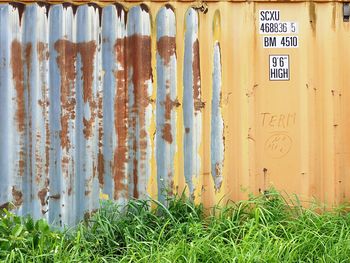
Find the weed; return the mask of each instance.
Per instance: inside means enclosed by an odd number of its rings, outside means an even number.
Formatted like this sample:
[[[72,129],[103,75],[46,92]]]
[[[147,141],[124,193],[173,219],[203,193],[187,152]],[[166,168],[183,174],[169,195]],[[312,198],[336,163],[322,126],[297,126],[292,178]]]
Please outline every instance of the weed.
[[[0,260],[8,262],[175,262],[349,262],[350,246],[350,217],[348,205],[320,213],[321,207],[303,208],[297,198],[285,198],[276,191],[270,191],[262,195],[243,201],[213,208],[209,216],[205,216],[203,206],[194,204],[183,195],[167,199],[167,207],[154,200],[131,200],[123,209],[111,202],[103,202],[102,208],[87,221],[81,223],[73,229],[58,231],[50,228],[44,220],[34,221],[30,218],[20,218],[6,211],[0,218]]]

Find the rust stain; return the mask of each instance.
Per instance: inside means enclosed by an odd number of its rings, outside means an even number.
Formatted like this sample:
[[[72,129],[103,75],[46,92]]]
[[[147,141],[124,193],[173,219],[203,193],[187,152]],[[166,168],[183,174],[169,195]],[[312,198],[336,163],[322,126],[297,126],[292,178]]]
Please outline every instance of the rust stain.
[[[162,138],[166,141],[171,144],[173,141],[173,137],[171,131],[171,126],[170,122],[171,118],[171,113],[174,107],[176,107],[180,106],[180,104],[177,99],[175,101],[171,100],[170,96],[168,93],[164,102],[165,111],[164,115],[165,119],[165,123],[162,130]],[[166,88],[169,93],[169,87],[167,84]]]
[[[83,99],[85,103],[89,103],[90,107],[91,115],[90,119],[83,118],[84,129],[83,132],[86,139],[90,138],[92,135],[92,130],[96,115],[96,103],[94,99],[92,85],[93,81],[94,59],[97,47],[95,41],[92,41],[80,43],[74,43],[64,39],[62,39],[55,42],[54,47],[58,54],[56,60],[60,71],[61,79],[61,104],[63,110],[61,120],[61,127],[60,136],[62,149],[66,148],[68,150],[70,147],[69,133],[68,129],[69,124],[69,120],[75,118],[75,108],[76,104],[74,87],[76,75],[76,65],[77,55],[80,54],[83,85]]]
[[[84,81],[83,86],[83,98],[85,103],[89,102],[90,103],[94,102],[92,86],[93,81],[94,63],[94,59],[96,51],[97,46],[95,41],[88,41],[90,42],[82,43],[78,43],[77,46],[77,50],[80,54],[81,55],[82,67],[82,71],[83,75],[82,77]]]
[[[164,61],[164,65],[168,65],[170,61],[170,58],[174,55],[176,55],[176,41],[175,37],[165,36],[161,36],[157,42],[157,49],[158,53],[163,60]]]
[[[216,162],[218,163],[215,163],[215,177],[217,177],[221,176],[221,170],[220,163]]]
[[[118,144],[115,150],[114,159],[114,165],[113,169],[115,189],[114,198],[117,199],[120,192],[126,188],[126,186],[122,179],[125,177],[125,165],[127,161],[127,144],[128,122],[128,98],[127,85],[126,78],[127,80],[126,47],[126,38],[121,38],[116,40],[116,42],[114,46],[114,50],[119,67],[115,72],[116,86],[116,93],[114,104],[115,123],[114,123],[116,134],[117,134]]]
[[[46,187],[42,189],[38,192],[38,197],[40,200],[42,206],[45,206],[47,204],[47,200],[46,196],[47,198],[48,188]]]
[[[310,2],[309,5],[309,17],[311,25],[311,27],[313,31],[314,35],[315,34],[317,18],[316,11],[316,6],[314,2]]]
[[[140,152],[139,160],[142,161],[146,160],[148,143],[147,140],[147,135],[145,118],[146,108],[150,103],[150,99],[147,90],[148,88],[147,81],[152,80],[151,53],[151,40],[150,36],[135,34],[134,35],[127,37],[127,58],[128,64],[132,69],[132,75],[131,79],[133,86],[133,91],[134,103],[131,108],[132,115],[129,119],[131,130],[135,132],[138,128],[140,132],[139,145],[136,144],[137,134],[133,134],[133,153]],[[136,154],[133,155],[133,165],[134,192],[133,194],[136,199],[139,195],[138,190],[138,175],[145,174],[144,168],[140,167],[140,172],[137,166],[138,161]],[[139,127],[135,127],[138,122]]]
[[[93,90],[93,81],[94,63],[94,59],[96,51],[97,46],[95,41],[91,41],[84,43],[77,43],[77,49],[81,56],[82,68],[81,67],[82,72],[83,84],[83,97],[84,103],[89,103],[90,109],[91,114],[90,119],[83,119],[84,128],[83,132],[86,139],[91,138],[93,134],[93,126],[95,121],[96,115],[96,103],[94,99]]]
[[[66,156],[62,158],[62,164],[68,164],[69,162],[69,158]]]
[[[167,142],[171,144],[173,141],[173,137],[171,131],[171,124],[169,123],[165,123],[162,130],[162,138]]]
[[[70,143],[68,131],[69,125],[69,119],[72,119],[76,116],[74,111],[76,102],[74,96],[74,86],[76,74],[75,66],[76,56],[76,45],[68,40],[59,40],[55,42],[54,47],[58,54],[56,60],[58,67],[60,71],[61,87],[61,94],[60,96],[62,111],[60,136],[62,149],[68,150],[70,147]]]
[[[48,44],[46,43],[41,42],[37,43],[37,49],[39,62],[41,62],[45,60],[48,60],[49,58]]]
[[[14,185],[12,188],[12,194],[14,201],[15,202],[13,202],[16,207],[18,207],[22,205],[23,201],[23,194],[21,190],[17,190]]]
[[[193,77],[193,88],[194,104],[195,114],[197,114],[203,107],[204,109],[205,104],[201,99],[201,94],[200,73],[200,65],[199,46],[199,42],[197,38],[194,43],[192,48],[193,50],[193,61],[192,65]]]

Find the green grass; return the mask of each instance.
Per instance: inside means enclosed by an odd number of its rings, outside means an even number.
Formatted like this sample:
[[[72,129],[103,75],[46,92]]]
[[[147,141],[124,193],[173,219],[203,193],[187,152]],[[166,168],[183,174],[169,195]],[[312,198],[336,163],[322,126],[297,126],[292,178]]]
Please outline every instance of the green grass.
[[[122,211],[111,202],[104,203],[103,207],[87,222],[83,222],[75,228],[59,232],[51,229],[43,220],[35,222],[29,218],[20,218],[6,212],[0,219],[0,260],[8,262],[162,262],[350,262],[350,220],[349,207],[345,206],[320,213],[320,207],[306,209],[301,207],[298,201],[286,200],[279,194],[273,191],[268,194],[252,198],[249,200],[213,208],[209,216],[205,216],[202,206],[193,204],[183,196],[170,199],[168,209],[154,201],[131,201]],[[152,202],[154,209],[149,209]]]

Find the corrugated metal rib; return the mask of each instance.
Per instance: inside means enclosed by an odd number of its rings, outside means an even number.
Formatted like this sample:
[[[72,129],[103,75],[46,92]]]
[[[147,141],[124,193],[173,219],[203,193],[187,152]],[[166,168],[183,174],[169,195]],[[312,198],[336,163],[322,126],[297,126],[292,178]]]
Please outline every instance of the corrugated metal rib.
[[[187,12],[185,17],[186,21],[185,46],[183,80],[184,89],[183,92],[183,103],[184,133],[184,173],[189,189],[191,196],[193,196],[195,188],[193,179],[198,177],[200,170],[200,157],[198,152],[201,141],[202,123],[202,115],[201,110],[204,106],[204,102],[202,102],[201,97],[200,69],[199,56],[198,25],[198,12],[191,7]]]
[[[219,9],[214,12],[213,27],[214,42],[213,53],[212,83],[211,119],[211,136],[210,140],[211,158],[211,172],[214,182],[214,187],[216,191],[220,190],[222,184],[223,178],[224,150],[224,124],[221,110],[222,102],[222,80],[221,57],[220,37],[221,29],[221,22]]]
[[[176,60],[176,26],[175,15],[170,6],[165,6],[160,9],[156,18],[157,28],[157,88],[156,121],[156,156],[157,162],[158,196],[160,201],[165,202],[165,198],[168,193],[173,191],[174,183],[174,161],[176,149],[176,114],[175,107],[180,106],[177,99],[176,80],[177,73]]]

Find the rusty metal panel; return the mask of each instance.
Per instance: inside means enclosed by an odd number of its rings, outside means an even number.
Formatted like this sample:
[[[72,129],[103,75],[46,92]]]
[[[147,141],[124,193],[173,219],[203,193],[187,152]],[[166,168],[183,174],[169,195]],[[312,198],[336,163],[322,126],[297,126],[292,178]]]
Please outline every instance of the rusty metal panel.
[[[177,84],[176,77],[177,73],[176,46],[176,21],[175,14],[171,6],[164,6],[159,11],[156,18],[157,28],[157,86],[156,109],[156,149],[157,169],[158,197],[160,201],[165,202],[166,195],[172,193],[174,185],[174,160],[176,152],[176,107],[180,106],[177,97]]]
[[[132,198],[157,198],[166,204],[166,195],[183,190],[197,202],[202,202],[208,207],[222,200],[246,198],[248,193],[262,192],[272,186],[291,194],[298,193],[304,201],[314,197],[330,204],[348,201],[350,194],[350,143],[348,135],[350,112],[347,106],[350,99],[347,61],[350,57],[349,44],[350,24],[343,21],[342,3],[290,2],[209,2],[205,5],[177,1],[166,4],[154,1],[146,4],[126,2],[119,4],[97,2],[93,4],[28,4],[2,3],[0,9],[0,207],[12,202],[16,213],[22,215],[31,214],[35,219],[44,218],[57,225],[73,225],[97,209],[100,199],[110,199],[122,205]],[[283,21],[296,22],[299,26],[297,34],[299,42],[294,48],[264,48],[264,37],[274,35],[261,33],[260,10],[278,10]],[[289,56],[289,80],[277,81],[269,79],[271,56]]]

